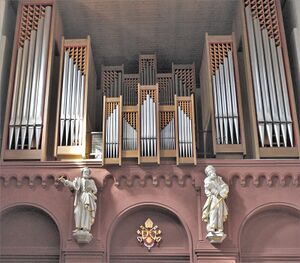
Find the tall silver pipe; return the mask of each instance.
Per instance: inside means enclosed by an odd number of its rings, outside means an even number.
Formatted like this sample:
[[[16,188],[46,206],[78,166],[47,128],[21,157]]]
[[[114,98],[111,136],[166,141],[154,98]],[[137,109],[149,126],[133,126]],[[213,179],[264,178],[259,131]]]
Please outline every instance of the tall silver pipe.
[[[77,90],[75,98],[76,99],[75,114],[75,145],[79,145],[79,128],[80,118],[80,114],[81,92],[81,71],[82,70],[78,69],[77,76]]]
[[[24,42],[24,43],[21,68],[20,81],[19,93],[18,98],[16,115],[15,122],[15,149],[19,149],[18,148],[20,133],[22,114],[24,99],[24,95],[26,80],[27,71],[28,63],[29,42],[27,38]]]
[[[219,113],[217,100],[216,83],[216,78],[214,74],[213,74],[212,78],[213,82],[213,90],[214,104],[215,118],[216,134],[216,138],[217,144],[220,144],[220,138],[219,121]]]
[[[216,79],[216,94],[217,100],[219,121],[220,129],[220,136],[219,140],[222,145],[224,142],[224,125],[223,127],[224,119],[223,108],[222,104],[221,95],[220,78],[219,69],[216,69],[215,73]]]
[[[79,136],[78,134],[79,140],[79,145],[82,145],[83,143],[83,139],[84,135],[83,132],[83,128],[84,122],[83,124],[84,116],[84,103],[85,85],[85,76],[83,73],[81,76],[81,80],[80,97],[80,109],[79,114],[80,118],[79,127]]]
[[[109,130],[108,125],[109,127],[109,117],[105,119],[106,124],[105,127],[105,157],[108,157],[109,148],[108,143],[109,145]]]
[[[118,158],[119,154],[119,105],[117,105],[116,108],[116,134],[115,138],[116,148],[116,156],[114,157]]]
[[[23,48],[21,47],[19,47],[17,57],[17,61],[15,74],[14,85],[14,89],[12,105],[10,117],[10,121],[9,126],[10,126],[9,131],[9,149],[13,148],[12,147],[12,143],[14,134],[14,128],[16,115],[17,109],[17,104],[19,92],[20,82],[21,69],[23,52]]]
[[[44,98],[44,97],[46,81],[46,75],[47,69],[49,40],[50,31],[51,19],[51,6],[47,6],[45,10],[45,18],[43,32],[42,50],[41,55],[40,74],[38,87],[37,91],[36,114],[36,125],[35,129],[36,137],[36,146],[38,150],[40,147],[40,143],[43,121]]]
[[[25,89],[24,95],[24,99],[22,115],[21,128],[21,149],[24,149],[25,145],[25,141],[27,132],[28,119],[29,115],[30,99],[31,90],[32,86],[33,71],[34,61],[34,57],[36,41],[36,33],[38,33],[34,30],[31,31],[30,42],[28,60],[28,64]]]
[[[270,40],[271,52],[272,62],[274,73],[275,81],[275,85],[277,97],[278,106],[279,110],[279,118],[284,145],[284,147],[287,147],[287,127],[285,111],[283,97],[281,83],[279,67],[279,65],[276,48],[275,40],[272,37]]]
[[[43,32],[44,24],[44,18],[41,18],[38,23],[38,25],[36,43],[34,59],[33,77],[32,82],[32,86],[30,100],[29,116],[28,121],[28,148],[31,150],[34,131],[34,126],[36,122],[36,114],[37,96],[37,92],[39,84],[40,70],[41,57],[42,45]]]
[[[70,124],[71,122],[71,107],[72,103],[71,101],[72,97],[73,83],[74,75],[73,77],[74,71],[74,67],[73,58],[70,58],[69,60],[68,73],[68,83],[66,95],[66,103],[65,122],[65,145],[69,145]]]
[[[273,131],[272,122],[273,122],[271,112],[269,96],[268,91],[268,85],[266,75],[266,69],[264,57],[262,40],[261,31],[260,25],[258,19],[254,19],[253,21],[254,25],[254,30],[257,49],[258,62],[259,70],[259,74],[261,83],[262,95],[264,107],[264,111],[266,126],[269,143],[271,147],[273,146],[272,139],[272,135]]]
[[[250,50],[251,66],[253,81],[255,100],[256,111],[258,124],[259,136],[262,147],[264,147],[264,138],[265,130],[264,123],[265,121],[264,112],[261,94],[261,87],[259,73],[256,48],[252,16],[251,11],[249,6],[248,5],[245,9],[246,18],[248,33],[249,44]]]
[[[279,65],[281,79],[282,95],[283,93],[284,104],[286,116],[288,132],[291,146],[293,147],[294,146],[293,141],[293,134],[292,119],[290,110],[289,99],[288,95],[286,78],[285,73],[283,58],[282,51],[280,46],[277,46],[277,53],[278,57]]]
[[[270,46],[269,42],[269,38],[267,30],[265,28],[263,29],[262,30],[262,34],[264,50],[266,66],[266,70],[268,83],[267,89],[268,87],[270,97],[271,105],[271,110],[273,123],[275,134],[277,146],[280,147],[280,127],[279,118],[278,105],[275,91],[274,80],[274,76],[271,58]]]
[[[236,137],[236,141],[238,145],[239,143],[239,125],[238,114],[237,97],[235,81],[235,77],[233,63],[233,58],[232,51],[229,51],[228,54],[228,61],[230,78],[230,82],[232,97],[232,108],[234,120],[235,131]]]
[[[181,137],[182,139],[181,120],[181,109],[179,105],[177,109],[178,115],[178,140],[179,150],[178,148],[179,152],[179,156],[182,157],[182,141]]]
[[[152,102],[152,104],[153,106],[152,110],[153,114],[153,136],[154,138],[153,143],[154,151],[153,155],[156,156],[157,154],[157,135],[156,131],[157,133],[156,126],[157,122],[156,117],[156,104],[153,99]]]
[[[73,78],[73,85],[71,97],[71,133],[70,135],[71,141],[70,145],[74,145],[75,137],[75,126],[76,102],[77,87],[78,73],[78,68],[77,64],[74,65]]]
[[[219,66],[219,70],[220,88],[221,96],[223,111],[224,132],[224,143],[227,144],[228,144],[228,107],[226,99],[225,85],[224,76],[224,71],[223,64],[220,64]]]
[[[224,72],[225,88],[226,100],[227,104],[228,120],[229,124],[230,140],[232,144],[234,143],[233,134],[233,118],[232,99],[232,95],[230,81],[228,63],[228,57],[225,57],[223,62],[224,68]],[[229,140],[228,141],[229,143]]]
[[[66,102],[66,98],[68,83],[68,76],[69,56],[69,52],[65,50],[64,61],[63,78],[61,98],[60,117],[60,145],[63,145],[63,138],[65,126]]]

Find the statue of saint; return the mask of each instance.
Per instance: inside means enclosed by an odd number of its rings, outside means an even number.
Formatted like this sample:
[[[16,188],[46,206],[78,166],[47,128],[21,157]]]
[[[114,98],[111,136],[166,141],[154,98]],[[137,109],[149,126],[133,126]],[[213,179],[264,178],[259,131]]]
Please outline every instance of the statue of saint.
[[[207,198],[202,211],[202,220],[207,223],[207,229],[208,233],[206,237],[210,240],[211,243],[220,243],[224,240],[226,236],[223,231],[223,224],[226,220],[228,215],[228,209],[225,200],[227,197],[229,192],[229,188],[227,184],[223,181],[221,177],[216,175],[215,169],[212,165],[208,165],[205,170],[206,177],[204,181],[205,195],[206,193]]]
[[[97,189],[96,185],[93,179],[91,179],[91,170],[87,167],[81,168],[82,177],[76,177],[72,182],[62,177],[59,178],[59,181],[63,183],[64,185],[68,187],[73,191],[75,191],[74,210],[75,226],[74,235],[79,231],[89,233],[91,229],[91,227],[94,222],[97,204],[96,205],[97,196],[96,198]]]

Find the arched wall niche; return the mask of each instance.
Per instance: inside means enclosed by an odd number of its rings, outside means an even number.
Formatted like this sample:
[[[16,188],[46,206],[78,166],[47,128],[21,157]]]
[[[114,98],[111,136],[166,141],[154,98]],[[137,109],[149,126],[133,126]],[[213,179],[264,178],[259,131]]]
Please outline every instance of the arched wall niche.
[[[135,263],[139,262],[152,263],[163,262],[186,263],[193,262],[192,257],[192,243],[190,233],[186,225],[175,212],[166,207],[156,204],[138,204],[121,212],[111,225],[107,240],[107,261],[111,263]],[[156,224],[162,232],[162,240],[159,247],[156,246],[152,248],[150,252],[143,246],[138,243],[136,232],[141,224],[142,226],[149,217]]]
[[[56,223],[47,212],[40,208],[32,205],[24,204],[10,207],[3,210],[0,215],[2,226],[0,238],[0,246],[1,250],[0,257],[0,262],[30,262],[34,263],[41,262],[47,262],[51,263],[60,262],[60,233]]]
[[[300,209],[292,205],[283,203],[274,203],[272,204],[268,204],[258,208],[248,215],[243,224],[241,225],[239,237],[240,262],[250,262],[273,263],[274,261],[283,263],[288,262],[300,262]]]

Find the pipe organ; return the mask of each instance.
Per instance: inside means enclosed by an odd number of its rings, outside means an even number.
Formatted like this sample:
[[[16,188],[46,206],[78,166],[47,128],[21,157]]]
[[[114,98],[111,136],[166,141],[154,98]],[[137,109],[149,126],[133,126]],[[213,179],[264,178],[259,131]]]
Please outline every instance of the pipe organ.
[[[95,78],[95,72],[92,55],[90,39],[88,35],[87,39],[62,39],[61,50],[60,75],[57,110],[57,117],[55,143],[56,147],[55,152],[55,157],[62,158],[80,157],[84,158],[88,156],[89,152],[89,138],[91,127],[90,123],[93,123]]]
[[[218,157],[225,155],[233,157],[243,158],[246,152],[245,149],[244,130],[240,85],[238,70],[236,47],[233,35],[227,36],[209,36],[206,32],[205,43],[200,74],[201,78],[201,89],[203,121],[203,129],[212,131],[211,137],[206,134],[204,141],[205,154],[212,148],[213,153]]]
[[[2,149],[3,151],[3,159],[30,159],[45,160],[47,156],[48,113],[51,83],[50,79],[53,65],[54,49],[55,42],[58,43],[58,39],[61,34],[59,24],[55,22],[59,20],[54,1],[49,0],[41,3],[38,1],[23,1],[19,3],[11,68],[6,115],[5,129]]]
[[[252,145],[252,151],[254,156],[263,158],[276,157],[299,157],[299,129],[297,125],[297,121],[291,77],[284,29],[280,4],[278,0],[243,0],[241,3],[241,14],[243,23],[241,32],[243,39],[244,57],[247,82],[247,89],[250,109],[251,129],[255,142]]]
[[[103,160],[104,164],[121,164],[121,158],[137,158],[139,163],[160,163],[160,158],[176,158],[177,164],[188,163],[196,164],[195,121],[194,99],[193,95],[195,91],[195,75],[194,64],[190,65],[172,65],[172,73],[157,73],[157,62],[155,55],[141,55],[139,59],[139,74],[124,74],[123,66],[102,66],[102,90],[104,94],[103,134],[104,156]],[[110,145],[117,145],[118,150],[117,152]],[[117,104],[114,106],[110,105],[113,101]]]

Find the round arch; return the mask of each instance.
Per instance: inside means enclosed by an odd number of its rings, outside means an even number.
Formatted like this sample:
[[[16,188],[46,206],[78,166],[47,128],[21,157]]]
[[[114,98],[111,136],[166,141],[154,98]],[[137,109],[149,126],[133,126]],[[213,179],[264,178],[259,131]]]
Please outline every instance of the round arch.
[[[164,205],[160,203],[152,202],[141,202],[143,203],[138,203],[128,207],[119,213],[115,218],[110,227],[108,232],[106,245],[107,257],[107,262],[110,262],[111,258],[112,247],[113,238],[116,238],[116,231],[118,231],[118,227],[122,222],[128,218],[137,216],[137,215],[145,212],[146,211],[155,211],[152,213],[159,215],[166,215],[166,217],[172,218],[175,220],[177,220],[180,225],[186,236],[187,253],[189,258],[187,262],[193,262],[193,247],[192,237],[188,226],[183,217],[181,217],[179,213],[175,210],[168,206]],[[138,221],[140,223],[136,224],[137,227],[145,222]],[[160,227],[160,222],[153,222],[156,224]],[[161,229],[163,233],[164,235],[164,229]],[[135,233],[133,231],[133,236]],[[163,239],[164,242],[164,236]],[[137,246],[138,248],[138,243]]]
[[[7,261],[15,260],[19,261],[23,258],[32,262],[39,262],[42,260],[51,260],[48,262],[59,262],[61,254],[61,233],[56,218],[45,208],[35,204],[29,203],[16,203],[5,207],[0,212],[2,224],[5,224],[5,228],[3,228],[1,236],[1,245],[2,253],[1,258]]]
[[[251,211],[244,219],[239,229],[238,242],[241,262],[249,262],[246,260],[256,260],[256,262],[269,262],[268,259],[279,261],[289,257],[291,260],[300,259],[300,254],[297,249],[300,244],[300,208],[293,204],[280,202],[273,203],[268,203],[260,206]]]

